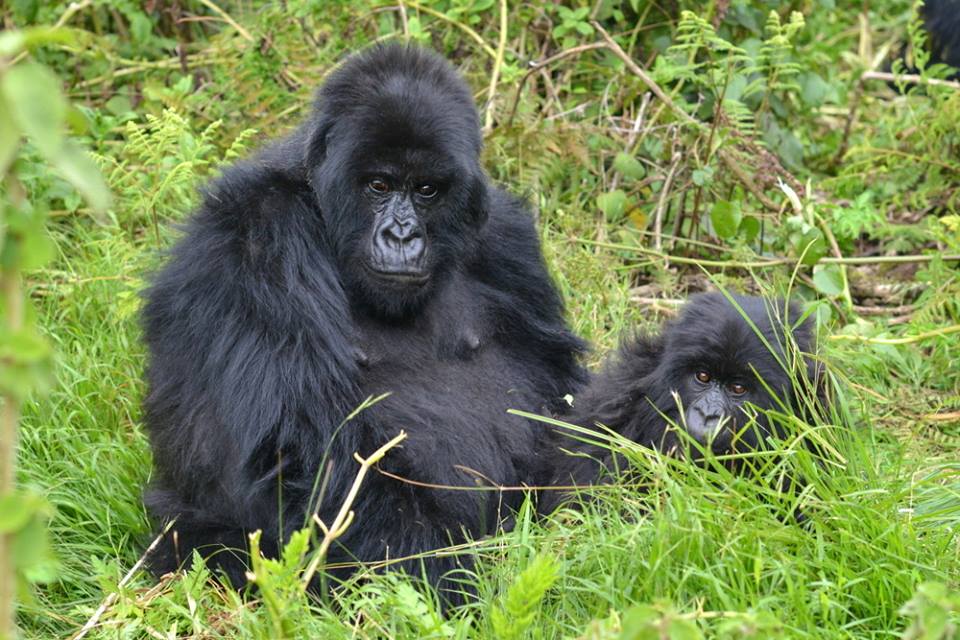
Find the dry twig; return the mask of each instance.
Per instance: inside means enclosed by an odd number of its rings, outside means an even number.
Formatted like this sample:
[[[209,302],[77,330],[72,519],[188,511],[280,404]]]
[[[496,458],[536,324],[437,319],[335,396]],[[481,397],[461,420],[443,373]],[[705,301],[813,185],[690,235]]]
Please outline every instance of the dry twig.
[[[934,86],[942,86],[960,90],[960,82],[931,78],[927,78],[914,74],[896,74],[887,72],[873,71],[866,71],[860,76],[860,81],[873,80],[879,80],[889,82],[901,82],[909,84],[920,84]]]
[[[382,459],[388,451],[407,438],[407,433],[401,430],[399,434],[366,458],[361,458],[356,452],[353,457],[360,463],[360,467],[349,491],[332,523],[328,526],[315,514],[313,519],[323,532],[324,536],[318,549],[303,575],[301,584],[304,590],[308,588],[320,564],[326,557],[331,544],[345,532],[354,519],[354,513],[352,507],[364,478],[370,468]]]
[[[70,640],[79,640],[96,627],[101,617],[118,598],[120,590],[127,585],[132,578],[145,562],[147,557],[150,555],[170,529],[174,525],[175,521],[170,521],[159,534],[151,543],[138,560],[123,577],[117,585],[117,590],[112,592],[107,596],[81,629],[71,636]]]

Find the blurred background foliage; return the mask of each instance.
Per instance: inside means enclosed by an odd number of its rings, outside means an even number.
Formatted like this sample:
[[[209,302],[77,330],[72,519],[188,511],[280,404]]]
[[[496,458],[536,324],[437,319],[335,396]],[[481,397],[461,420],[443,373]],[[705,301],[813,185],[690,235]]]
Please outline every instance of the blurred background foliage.
[[[26,272],[26,285],[41,328],[58,353],[54,390],[24,407],[19,476],[55,507],[50,529],[60,565],[55,578],[20,608],[26,635],[47,638],[74,632],[109,598],[88,637],[269,637],[278,630],[303,637],[769,637],[948,637],[958,608],[956,522],[960,520],[956,457],[960,447],[960,271],[960,92],[945,65],[931,64],[917,4],[906,0],[781,0],[505,2],[501,0],[348,1],[9,0],[0,6],[3,31],[55,25],[70,37],[31,50],[27,60],[55,71],[71,104],[65,117],[74,140],[90,150],[113,194],[112,206],[97,216],[72,182],[51,168],[35,141],[26,141],[13,167],[21,204],[46,226],[53,261]],[[589,361],[594,365],[625,331],[658,323],[689,293],[720,285],[751,292],[789,293],[807,304],[831,338],[824,349],[845,382],[869,451],[833,498],[829,550],[759,512],[744,486],[720,498],[710,485],[687,479],[667,487],[661,525],[640,531],[623,512],[646,518],[628,495],[584,516],[579,529],[532,524],[489,544],[483,602],[445,620],[430,597],[402,578],[380,576],[347,592],[335,608],[320,608],[285,593],[281,609],[257,607],[207,585],[203,570],[156,585],[140,574],[125,575],[140,557],[148,530],[139,491],[149,472],[149,456],[139,422],[142,356],[136,321],[139,288],[197,198],[197,189],[223,165],[287,131],[308,113],[315,88],[345,54],[391,38],[418,42],[444,53],[473,86],[485,129],[485,163],[493,179],[530,198],[541,224],[545,255],[567,301],[572,326],[597,346]],[[640,562],[673,543],[688,562]],[[923,507],[932,526],[921,530],[900,516]],[[560,545],[559,562],[543,558],[543,551]],[[866,532],[892,538],[883,544],[859,537]],[[728,555],[712,535],[731,539]],[[916,81],[884,73],[910,71]],[[859,481],[873,493],[861,501]]]

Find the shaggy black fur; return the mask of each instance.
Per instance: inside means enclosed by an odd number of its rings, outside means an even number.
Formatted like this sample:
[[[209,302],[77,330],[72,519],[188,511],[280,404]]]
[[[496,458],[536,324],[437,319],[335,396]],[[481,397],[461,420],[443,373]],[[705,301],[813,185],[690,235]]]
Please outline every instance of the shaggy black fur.
[[[720,293],[693,296],[676,319],[667,323],[659,335],[642,335],[625,342],[619,351],[576,400],[574,409],[565,421],[592,429],[599,423],[630,440],[661,451],[688,450],[687,442],[669,425],[669,421],[685,429],[692,438],[717,453],[758,449],[772,433],[782,438],[781,429],[760,412],[753,423],[748,418],[748,403],[762,410],[787,408],[804,409],[798,395],[811,390],[795,388],[794,378],[814,384],[819,375],[815,361],[805,358],[798,374],[787,373],[794,360],[785,349],[784,326],[800,319],[799,310],[791,305],[785,319],[783,303],[757,297],[732,297],[773,350],[773,354],[737,309]],[[605,467],[623,466],[606,448],[581,443],[562,433],[555,433],[555,445],[580,455],[554,455],[551,469],[543,475],[546,485],[592,485],[604,475]],[[792,338],[801,352],[809,354],[814,343],[808,321],[790,331]],[[552,511],[565,497],[561,491],[545,491],[539,505],[542,512]],[[680,413],[675,393],[685,414]]]
[[[926,0],[920,12],[930,38],[931,64],[938,63],[943,63],[960,70],[960,0]]]
[[[937,64],[945,64],[959,71],[949,74],[947,78],[953,80],[960,78],[960,0],[926,0],[918,10],[927,34],[927,43],[925,48],[930,52],[930,58],[926,66]],[[903,64],[903,69],[908,73],[919,73],[908,45],[904,42],[884,65],[885,71],[890,71],[894,65],[894,60],[899,59]],[[892,88],[900,90],[896,83],[889,83]]]
[[[357,473],[354,451],[366,456],[404,429],[410,437],[381,462],[382,470],[423,483],[458,486],[531,484],[543,428],[507,414],[509,408],[551,412],[586,380],[577,358],[584,346],[565,326],[560,298],[546,272],[532,219],[523,202],[490,185],[480,165],[481,138],[476,110],[468,87],[446,61],[419,48],[376,47],[349,58],[326,82],[306,125],[253,158],[230,167],[213,184],[145,296],[144,331],[149,353],[145,415],[155,459],[155,475],[145,499],[151,515],[160,524],[176,517],[176,525],[151,560],[156,574],[175,570],[197,550],[235,585],[245,584],[247,533],[263,530],[265,553],[276,554],[280,543],[314,511],[329,524]],[[431,490],[372,472],[354,505],[355,520],[329,558],[331,562],[399,558],[492,533],[524,496],[517,492]],[[458,562],[449,556],[424,562],[428,578],[435,584]],[[390,396],[338,427],[365,398],[389,392]],[[419,574],[419,559],[399,565]],[[323,496],[314,497],[316,483],[324,486]]]

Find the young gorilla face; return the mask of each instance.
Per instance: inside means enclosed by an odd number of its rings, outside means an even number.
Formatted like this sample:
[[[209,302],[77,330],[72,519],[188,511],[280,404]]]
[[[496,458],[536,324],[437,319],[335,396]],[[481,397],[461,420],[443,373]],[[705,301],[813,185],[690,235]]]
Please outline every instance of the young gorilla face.
[[[662,337],[663,351],[655,369],[647,379],[651,381],[659,379],[666,382],[659,387],[677,393],[683,412],[681,417],[675,398],[662,392],[649,395],[657,408],[686,430],[696,441],[718,453],[755,448],[766,437],[777,432],[763,411],[795,405],[795,390],[790,368],[796,358],[786,346],[784,323],[796,322],[799,317],[797,309],[791,307],[786,317],[782,317],[784,309],[760,298],[734,297],[744,315],[721,294],[695,296],[675,321],[668,324]],[[809,351],[811,338],[808,325],[789,331],[802,352]],[[792,376],[803,378],[808,372],[800,370]]]
[[[353,301],[386,316],[410,315],[420,307],[455,260],[462,260],[476,243],[480,226],[485,221],[484,179],[479,162],[481,144],[478,120],[471,96],[450,68],[434,58],[409,49],[404,55],[405,65],[394,65],[362,54],[349,60],[323,87],[308,153],[312,184],[333,242],[340,269]]]
[[[764,449],[770,436],[785,437],[783,427],[769,419],[765,412],[770,409],[792,411],[805,416],[811,412],[812,393],[818,386],[819,371],[814,360],[802,354],[810,354],[814,342],[809,321],[794,326],[801,317],[798,309],[781,301],[755,297],[733,296],[733,303],[720,293],[694,295],[675,320],[666,323],[659,334],[641,334],[627,340],[577,399],[568,421],[589,429],[599,424],[636,443],[665,452],[680,452],[700,459],[700,451],[690,445],[690,437],[705,450],[720,454]],[[558,449],[573,449],[582,456],[559,454],[547,460],[541,476],[544,485],[590,485],[603,478],[603,470],[623,465],[623,458],[600,444],[576,442],[560,431],[554,433]],[[564,501],[566,492],[551,491],[542,496],[538,508],[546,514]],[[818,396],[815,402],[825,409],[825,399]]]

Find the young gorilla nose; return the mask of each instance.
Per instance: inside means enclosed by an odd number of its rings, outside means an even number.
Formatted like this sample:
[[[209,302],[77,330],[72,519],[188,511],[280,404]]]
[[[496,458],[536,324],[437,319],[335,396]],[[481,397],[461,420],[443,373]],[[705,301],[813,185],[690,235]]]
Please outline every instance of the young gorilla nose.
[[[687,409],[686,416],[686,424],[688,432],[701,444],[706,444],[716,438],[722,426],[721,422],[726,423],[727,414],[724,401],[716,390],[705,394]]]
[[[689,398],[684,417],[687,432],[702,445],[725,446],[736,427],[735,417],[740,409],[747,390],[746,386],[740,383],[722,384],[707,371],[699,370],[693,376],[692,386],[685,395]]]

